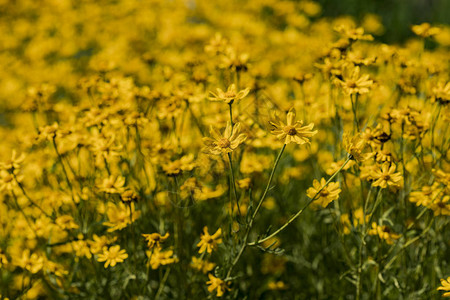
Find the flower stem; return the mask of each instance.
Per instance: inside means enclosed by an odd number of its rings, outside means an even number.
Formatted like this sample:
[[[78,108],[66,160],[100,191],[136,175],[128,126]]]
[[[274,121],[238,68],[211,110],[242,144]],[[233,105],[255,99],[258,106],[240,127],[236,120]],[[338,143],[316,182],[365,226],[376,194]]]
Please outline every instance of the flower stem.
[[[260,199],[258,204],[250,220],[245,233],[243,242],[238,254],[233,261],[227,273],[225,281],[231,280],[230,276],[234,267],[237,263],[241,257],[245,250],[248,245],[247,241],[254,222],[256,216],[266,196],[272,182],[275,171],[282,155],[286,147],[286,144],[284,144],[277,157],[270,175],[267,185],[263,194]]]
[[[299,216],[300,216],[307,207],[312,203],[325,187],[329,186],[328,185],[335,177],[345,166],[351,159],[353,157],[349,156],[348,157],[347,159],[340,168],[330,177],[323,187],[321,187],[310,201],[293,216],[282,226],[277,230],[270,235],[264,238],[254,242],[247,244],[250,246],[254,246],[264,242],[275,236],[283,230],[290,224]]]

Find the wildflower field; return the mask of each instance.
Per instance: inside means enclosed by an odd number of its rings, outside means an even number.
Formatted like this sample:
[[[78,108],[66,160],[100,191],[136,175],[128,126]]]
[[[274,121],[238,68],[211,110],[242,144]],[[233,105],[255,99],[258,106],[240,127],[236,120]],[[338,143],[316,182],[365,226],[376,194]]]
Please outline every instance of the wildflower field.
[[[323,16],[323,6],[310,0],[289,1],[263,0],[229,1],[195,0],[80,0],[2,1],[0,8],[0,299],[409,299],[437,299],[450,296],[450,26],[431,23],[408,24],[411,36],[401,43],[382,43],[378,38],[386,28],[378,15],[368,14],[361,18]]]

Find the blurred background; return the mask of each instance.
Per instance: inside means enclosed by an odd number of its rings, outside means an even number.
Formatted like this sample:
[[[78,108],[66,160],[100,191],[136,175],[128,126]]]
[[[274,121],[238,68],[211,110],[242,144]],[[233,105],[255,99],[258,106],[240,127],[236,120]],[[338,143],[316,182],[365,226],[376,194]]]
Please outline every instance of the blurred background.
[[[384,31],[379,36],[375,35],[378,40],[388,43],[401,43],[414,35],[410,29],[411,25],[418,24],[425,22],[440,24],[450,24],[450,0],[338,0],[319,0],[315,2],[322,4],[322,16],[337,17],[343,15],[351,15],[358,21],[363,22],[367,15],[374,14],[379,16],[384,27]]]

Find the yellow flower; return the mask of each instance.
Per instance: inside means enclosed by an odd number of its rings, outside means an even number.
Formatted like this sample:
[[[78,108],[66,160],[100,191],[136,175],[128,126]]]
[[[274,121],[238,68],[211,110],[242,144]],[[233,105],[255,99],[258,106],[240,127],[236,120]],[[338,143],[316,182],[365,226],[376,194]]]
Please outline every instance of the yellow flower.
[[[196,270],[199,271],[203,272],[205,274],[212,270],[215,266],[215,264],[211,262],[204,260],[201,259],[194,256],[192,258],[191,267]]]
[[[0,162],[0,169],[2,169],[6,170],[11,173],[13,173],[15,174],[14,170],[17,170],[21,168],[21,165],[25,159],[25,155],[22,153],[19,157],[17,154],[16,150],[13,150],[12,153],[11,157],[9,160],[2,162]]]
[[[208,282],[207,280],[208,290],[211,294],[215,289],[216,291],[217,298],[218,297],[222,297],[224,294],[226,290],[230,290],[226,282],[221,279],[216,277],[211,274],[208,274],[209,280]]]
[[[210,101],[217,101],[224,102],[228,104],[232,104],[235,100],[236,101],[240,100],[247,96],[250,90],[251,89],[247,88],[238,92],[237,93],[236,86],[233,84],[228,87],[227,91],[224,91],[219,88],[216,89],[216,93],[210,92],[211,96],[209,98]]]
[[[126,206],[121,202],[117,205],[110,203],[108,203],[107,214],[109,222],[104,222],[103,225],[111,227],[106,231],[111,232],[125,228],[129,224],[135,221],[140,216],[140,212],[135,210],[134,202]]]
[[[448,104],[450,101],[450,82],[445,83],[443,82],[439,82],[432,90],[432,102],[436,101],[440,103],[441,104]]]
[[[169,233],[166,233],[163,237],[161,234],[157,233],[153,233],[149,234],[142,234],[142,236],[146,239],[147,243],[147,246],[151,249],[156,246],[156,248],[161,248],[161,243],[165,241],[169,236]]]
[[[313,204],[321,206],[325,208],[328,204],[335,200],[339,199],[339,194],[341,190],[338,182],[330,182],[326,187],[322,189],[318,195],[316,196],[317,200],[314,200]],[[322,177],[320,183],[316,178],[313,182],[313,187],[310,187],[307,191],[307,196],[313,199],[314,197],[319,191],[326,183],[326,180]]]
[[[100,262],[105,262],[104,267],[106,268],[109,266],[113,267],[118,263],[120,263],[124,261],[128,256],[128,255],[125,250],[126,249],[120,249],[120,245],[115,245],[108,248],[103,248],[103,253],[99,254],[97,260]]]
[[[147,254],[150,258],[149,263],[152,269],[156,269],[160,266],[162,265],[166,265],[178,262],[178,258],[174,257],[173,256],[173,252],[172,250],[162,251],[158,248],[155,248],[151,251],[147,251]]]
[[[381,167],[381,169],[379,168],[374,169],[370,174],[371,178],[375,180],[372,185],[374,186],[378,186],[382,188],[386,188],[389,186],[396,187],[400,187],[402,179],[402,176],[400,172],[395,173],[396,168],[395,164],[389,165],[389,163],[384,163]]]
[[[429,206],[433,211],[435,216],[442,215],[450,216],[450,196],[447,195],[439,199],[434,200]]]
[[[276,135],[278,139],[283,140],[285,144],[290,144],[288,143],[294,142],[300,145],[307,143],[310,144],[309,138],[313,136],[317,133],[317,130],[313,131],[312,130],[315,124],[311,123],[306,126],[302,126],[304,121],[295,121],[296,113],[295,109],[291,108],[287,115],[287,123],[285,124],[280,120],[275,121],[277,122],[270,121],[270,124],[274,127],[271,132],[272,134]]]
[[[117,193],[122,193],[124,190],[125,178],[121,176],[112,175],[107,178],[104,179],[102,183],[99,187],[100,191],[104,191],[103,192],[112,194]]]
[[[358,135],[353,136],[351,137],[348,133],[344,133],[343,137],[343,141],[344,147],[346,151],[351,157],[351,159],[358,161],[363,161],[367,159],[368,158],[368,154],[362,152],[366,149],[367,145],[367,142]]]
[[[393,232],[392,232],[390,228],[386,226],[381,226],[374,222],[372,224],[372,229],[369,230],[369,235],[378,235],[379,237],[380,238],[385,240],[387,244],[393,244],[394,240],[400,239],[400,235]]]
[[[25,269],[34,274],[37,273],[43,268],[44,258],[36,253],[34,253],[30,255],[30,249],[26,249],[22,252],[22,256],[18,257],[15,257],[14,264],[24,269]]]
[[[105,236],[100,236],[100,237],[95,234],[94,233],[92,240],[89,240],[88,243],[90,247],[90,251],[94,254],[98,254],[98,253],[102,252],[103,248],[108,246],[110,244],[117,240],[117,237],[111,239]]]
[[[210,129],[210,133],[212,138],[206,137],[202,138],[205,145],[204,151],[217,155],[229,153],[233,151],[248,138],[246,134],[240,134],[240,123],[236,123],[232,127],[230,122],[227,122],[227,126],[222,136],[212,126]]]
[[[75,229],[79,228],[78,224],[76,223],[75,222],[72,216],[68,215],[65,215],[61,216],[56,219],[56,223],[60,228],[69,230],[71,229]]]
[[[412,31],[417,35],[424,38],[436,35],[440,32],[440,28],[436,27],[432,27],[430,24],[425,22],[419,25],[413,25],[411,28]]]
[[[348,95],[357,94],[365,94],[369,92],[369,88],[373,85],[373,80],[370,80],[368,74],[360,75],[360,67],[356,65],[349,75],[348,73],[343,73],[343,79],[336,79],[338,84],[341,86]]]
[[[196,245],[200,248],[198,253],[202,253],[206,251],[210,253],[217,248],[218,244],[222,243],[222,239],[220,238],[222,231],[220,227],[213,235],[209,234],[207,225],[203,228],[204,232],[205,233],[201,235],[201,239],[199,243]]]
[[[444,292],[443,297],[450,297],[450,277],[446,278],[448,279],[440,279],[441,283],[441,286],[436,289],[439,290],[445,291],[445,294]]]

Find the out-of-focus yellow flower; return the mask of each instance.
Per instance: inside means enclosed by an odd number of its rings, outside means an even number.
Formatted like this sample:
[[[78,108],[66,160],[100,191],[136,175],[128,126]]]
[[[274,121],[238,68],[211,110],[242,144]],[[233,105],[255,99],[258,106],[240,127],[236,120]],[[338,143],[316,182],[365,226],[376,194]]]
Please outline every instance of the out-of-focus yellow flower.
[[[140,212],[135,210],[134,202],[126,206],[121,202],[117,205],[110,203],[108,203],[107,210],[106,212],[108,217],[108,221],[103,223],[104,227],[105,226],[111,227],[106,231],[111,232],[123,229],[140,217]]]
[[[149,263],[152,269],[157,269],[162,265],[166,265],[178,262],[178,258],[177,257],[173,257],[173,250],[169,250],[163,251],[161,249],[157,248],[153,248],[150,252],[150,250],[147,251],[147,256],[151,257],[150,258]]]
[[[100,262],[105,262],[104,267],[106,268],[109,266],[113,267],[118,263],[122,263],[128,256],[125,249],[120,249],[120,245],[116,245],[108,248],[104,248],[102,253],[98,254],[98,259],[96,259]]]
[[[378,235],[381,239],[385,240],[387,244],[393,244],[393,242],[401,237],[402,236],[391,231],[391,229],[387,226],[383,225],[382,227],[375,222],[372,223],[372,227],[367,234],[372,235]]]
[[[150,234],[142,234],[142,235],[145,239],[147,241],[147,245],[149,249],[151,249],[155,247],[157,248],[161,248],[161,243],[162,243],[169,237],[169,233],[166,233],[163,237],[161,234],[157,233],[152,233]]]
[[[310,187],[307,191],[307,196],[312,199],[316,196],[320,189],[322,189],[319,194],[317,196],[315,201],[314,199],[313,205],[321,206],[324,208],[328,206],[328,204],[335,200],[337,200],[341,191],[339,187],[339,182],[331,182],[323,189],[321,188],[325,186],[326,182],[325,178],[321,178],[320,183],[316,178],[313,182],[313,187]]]
[[[365,94],[369,92],[373,84],[373,80],[371,80],[369,74],[360,75],[360,67],[356,66],[349,72],[344,73],[342,79],[336,79],[337,83],[341,86],[348,95],[361,94]]]
[[[217,249],[218,245],[222,243],[222,237],[221,239],[222,229],[220,228],[212,235],[209,234],[207,225],[203,229],[204,233],[200,236],[201,241],[196,246],[200,248],[199,251],[200,254],[206,251],[208,253],[212,253],[213,250]]]
[[[44,261],[44,257],[36,253],[31,253],[29,249],[24,249],[21,255],[22,256],[14,256],[13,259],[13,264],[27,270],[33,274],[35,274],[39,272],[43,267]]]
[[[411,28],[412,31],[417,35],[424,38],[436,35],[440,32],[440,28],[436,27],[432,27],[430,24],[425,22],[419,25],[413,25]]]
[[[277,139],[284,140],[284,144],[288,144],[294,142],[300,145],[307,143],[310,144],[309,138],[313,136],[317,133],[317,130],[313,131],[312,130],[315,124],[311,123],[306,126],[302,126],[304,121],[296,121],[296,112],[294,108],[291,108],[287,115],[287,120],[286,124],[280,120],[275,121],[270,121],[270,124],[274,127],[271,131],[272,134],[276,135]]]
[[[216,290],[216,296],[218,297],[222,297],[227,290],[230,290],[227,283],[223,280],[212,275],[213,274],[208,274],[209,279],[210,280],[206,282],[208,286],[208,291],[211,293]]]
[[[112,194],[119,193],[119,194],[123,192],[124,190],[125,178],[121,176],[116,175],[112,175],[107,178],[103,179],[102,183],[98,186],[99,190],[104,192]]]
[[[214,268],[216,264],[208,261],[207,260],[203,260],[194,256],[192,258],[191,266],[192,268],[205,274],[209,272]]]
[[[351,136],[347,133],[344,133],[343,138],[343,143],[346,151],[351,157],[351,159],[358,161],[363,161],[367,159],[369,154],[362,152],[366,149],[367,145],[366,141],[360,137],[360,135]]]

